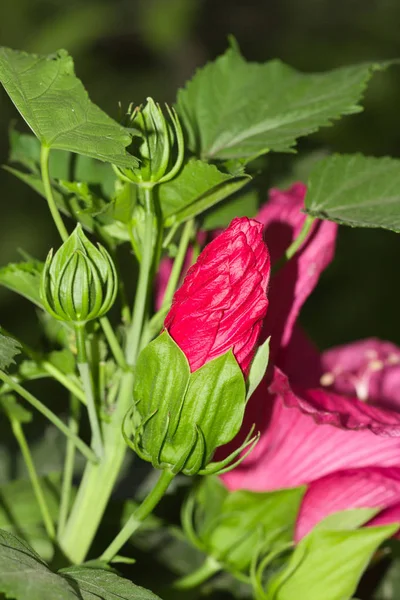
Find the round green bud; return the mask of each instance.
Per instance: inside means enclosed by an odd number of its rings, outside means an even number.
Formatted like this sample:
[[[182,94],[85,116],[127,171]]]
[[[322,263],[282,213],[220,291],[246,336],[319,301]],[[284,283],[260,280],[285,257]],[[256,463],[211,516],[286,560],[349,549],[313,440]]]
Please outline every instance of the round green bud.
[[[85,235],[79,223],[74,231],[54,255],[52,249],[49,253],[45,263],[41,279],[41,296],[44,307],[56,319],[80,325],[105,315],[113,304],[117,293],[117,276],[115,267],[107,250],[99,244],[95,247]]]

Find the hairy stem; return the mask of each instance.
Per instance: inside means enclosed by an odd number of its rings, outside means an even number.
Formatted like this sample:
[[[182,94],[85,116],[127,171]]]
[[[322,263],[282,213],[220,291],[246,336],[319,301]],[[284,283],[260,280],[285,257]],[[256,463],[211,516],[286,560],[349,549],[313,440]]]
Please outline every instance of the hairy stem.
[[[58,521],[57,537],[59,538],[64,530],[69,512],[71,497],[72,484],[75,458],[75,446],[69,438],[67,441],[62,483],[60,505]],[[69,428],[74,434],[78,434],[79,424],[79,420],[80,406],[75,396],[71,394],[70,405]]]
[[[9,375],[2,371],[0,371],[0,379],[23,398],[32,406],[37,410],[59,429],[66,437],[72,440],[80,452],[91,462],[97,462],[97,458],[95,454],[77,435],[70,431],[69,427],[64,424],[62,420],[49,409],[39,400],[24,388],[13,380]]]
[[[110,422],[104,430],[104,444],[105,454],[99,465],[87,464],[75,501],[66,526],[60,540],[60,544],[66,556],[74,563],[80,563],[84,561],[100,523],[121,468],[127,447],[121,433],[122,420],[132,403],[132,392],[134,377],[133,373],[129,371],[123,375],[116,405]]]
[[[151,188],[145,188],[145,208],[146,212],[142,256],[142,261],[140,267],[139,276],[135,300],[131,325],[128,331],[126,347],[126,356],[128,365],[133,366],[136,361],[142,329],[145,310],[148,293],[150,275],[153,251],[153,222],[152,199],[152,192]]]
[[[104,451],[103,448],[102,438],[96,403],[92,376],[87,358],[86,347],[85,325],[80,326],[76,326],[76,339],[77,347],[78,367],[86,397],[88,413],[92,437],[92,447],[99,458],[102,457]]]
[[[163,497],[175,475],[172,471],[163,470],[156,484],[142,503],[130,517],[120,532],[100,557],[100,560],[107,562],[111,561],[114,557],[133,534],[142,524],[145,519],[149,516]]]
[[[215,574],[221,570],[221,565],[212,557],[208,557],[202,565],[196,570],[186,576],[182,577],[174,582],[173,586],[175,589],[184,590],[193,588],[198,586],[206,581]]]
[[[68,239],[69,235],[60,215],[54,199],[51,186],[49,172],[49,158],[50,148],[44,145],[41,146],[40,162],[42,179],[45,193],[49,208],[55,224],[62,240],[64,242]]]
[[[107,317],[103,317],[100,319],[100,323],[115,360],[117,365],[124,371],[127,367],[123,351],[120,345],[112,327]]]
[[[296,253],[300,248],[308,236],[315,219],[313,216],[308,215],[305,220],[303,224],[302,228],[299,234],[289,247],[286,250],[284,254],[275,264],[272,271],[275,273],[287,263]]]
[[[189,243],[194,231],[194,220],[188,220],[183,229],[179,245],[178,252],[175,258],[164,296],[162,305],[162,309],[168,307],[171,303],[173,295],[178,285],[187,251]]]

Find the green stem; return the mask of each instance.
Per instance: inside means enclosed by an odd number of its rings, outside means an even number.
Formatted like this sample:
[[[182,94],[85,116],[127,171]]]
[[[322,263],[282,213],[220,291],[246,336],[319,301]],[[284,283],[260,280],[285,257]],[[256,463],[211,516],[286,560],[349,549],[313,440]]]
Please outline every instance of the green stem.
[[[142,260],[140,267],[138,283],[133,311],[132,321],[127,335],[126,350],[126,356],[128,365],[133,366],[136,361],[142,330],[143,322],[147,299],[153,252],[152,242],[153,234],[152,188],[144,188],[145,200],[145,207],[146,213],[145,218],[143,248],[142,251]]]
[[[166,289],[163,300],[162,309],[170,305],[175,291],[178,285],[187,251],[189,243],[194,231],[194,220],[189,220],[185,224],[180,241],[178,251],[175,259],[173,265]]]
[[[22,351],[30,358],[39,365],[50,375],[60,383],[86,405],[86,398],[82,389],[58,368],[47,360],[43,360],[40,355],[25,343],[21,341],[2,327],[0,325],[0,332],[18,341],[22,348]]]
[[[173,588],[176,589],[183,590],[190,589],[196,587],[200,585],[206,581],[215,574],[221,570],[221,565],[212,557],[208,557],[202,565],[198,569],[191,573],[186,576],[182,577],[173,583]]]
[[[33,490],[40,509],[43,521],[48,536],[52,541],[55,537],[55,530],[54,525],[41,485],[37,472],[34,465],[27,441],[24,434],[22,427],[19,421],[12,419],[11,423],[13,432],[17,440],[21,450],[27,469]]]
[[[126,370],[127,367],[123,351],[120,345],[112,327],[107,317],[103,317],[100,319],[100,323],[115,360],[117,364],[122,370]]]
[[[101,561],[110,562],[137,529],[141,526],[143,522],[151,513],[160,501],[164,495],[171,482],[176,475],[170,471],[163,470],[156,484],[142,503],[130,517],[120,532],[100,557]]]
[[[309,215],[305,218],[302,228],[299,234],[289,247],[286,250],[284,254],[275,264],[272,271],[274,275],[287,262],[296,254],[306,239],[309,233],[315,218]]]
[[[50,148],[44,145],[41,146],[40,162],[42,179],[44,187],[45,194],[52,217],[59,233],[64,243],[68,239],[69,235],[60,215],[53,196],[50,180],[49,171],[49,158]]]
[[[87,407],[92,437],[92,447],[99,458],[102,457],[104,452],[103,447],[101,431],[98,417],[94,389],[92,376],[87,358],[86,347],[85,325],[80,325],[75,327],[77,350],[77,358],[78,368],[80,375],[87,402]]]
[[[112,419],[105,429],[104,434],[104,442],[105,454],[100,464],[96,465],[87,463],[72,510],[60,541],[61,546],[66,556],[74,563],[80,563],[84,561],[100,523],[121,468],[127,447],[121,433],[122,422],[125,415],[132,403],[132,391],[134,379],[133,373],[128,371],[122,377],[120,390],[115,410],[112,414]]]
[[[16,382],[8,375],[4,372],[0,370],[0,379],[9,386],[52,423],[68,438],[74,441],[74,443],[78,449],[86,459],[97,464],[97,458],[95,454],[77,435],[73,434],[63,421],[34,396],[24,388]]]
[[[67,442],[65,459],[64,464],[63,477],[61,491],[60,507],[59,511],[57,537],[60,538],[65,528],[70,506],[72,485],[75,457],[75,446],[69,438]],[[71,394],[70,405],[69,428],[74,434],[78,434],[79,424],[79,418],[80,406],[76,398]]]
[[[60,383],[85,405],[86,405],[86,397],[84,392],[75,382],[70,379],[56,367],[48,361],[38,361],[45,371]]]

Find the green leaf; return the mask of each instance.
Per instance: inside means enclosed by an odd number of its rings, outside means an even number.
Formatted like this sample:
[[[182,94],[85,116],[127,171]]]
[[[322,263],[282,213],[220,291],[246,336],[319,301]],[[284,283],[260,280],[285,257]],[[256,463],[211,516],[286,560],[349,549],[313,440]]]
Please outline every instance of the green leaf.
[[[0,528],[8,532],[22,537],[43,557],[51,560],[53,553],[53,546],[43,528],[43,518],[31,485],[30,480],[20,479],[0,486]],[[41,485],[51,517],[54,521],[57,519],[59,502],[59,492],[61,480],[60,474],[56,473],[41,478]]]
[[[400,232],[400,160],[389,158],[374,158],[356,154],[354,155],[334,155],[319,162],[313,170],[308,183],[308,189],[305,202],[307,212],[313,216],[356,227],[379,227]]]
[[[136,159],[128,154],[125,149],[131,142],[131,138],[124,128],[117,123],[91,102],[86,91],[81,82],[74,74],[74,67],[72,59],[64,49],[55,54],[44,56],[30,54],[6,48],[0,48],[0,80],[18,110],[43,145],[51,148],[64,150],[92,157],[126,167],[131,167],[137,164]]]
[[[107,570],[87,567],[83,566],[77,566],[64,569],[60,572],[64,577],[78,588],[81,600],[159,600],[161,599],[150,591],[135,585],[130,581],[119,576],[114,573]]]
[[[93,231],[94,227],[94,223],[90,214],[83,212],[78,200],[75,196],[69,198],[60,191],[60,187],[52,180],[52,189],[54,199],[59,210],[67,216],[71,216],[74,220],[78,221],[89,231]],[[12,174],[31,188],[42,197],[45,198],[44,186],[41,177],[38,175],[24,172],[9,166],[2,167],[8,172]]]
[[[67,580],[52,572],[41,558],[32,550],[28,544],[10,533],[0,530],[0,592],[5,593],[7,597],[17,600],[76,600],[80,598],[79,594]]]
[[[256,215],[258,208],[258,195],[256,191],[252,189],[247,192],[246,187],[244,192],[222,201],[218,206],[207,211],[202,218],[201,229],[208,231],[227,227],[234,218],[239,217],[247,217],[252,218]]]
[[[302,487],[268,492],[254,492],[242,490],[229,493],[218,478],[207,477],[194,495],[196,503],[195,516],[195,530],[200,542],[200,547],[230,570],[245,571],[250,565],[254,553],[259,551],[261,543],[264,551],[270,550],[278,544],[284,545],[293,541],[294,528],[300,504],[306,488]]]
[[[215,166],[199,160],[191,159],[185,165],[177,177],[169,182],[160,185],[159,192],[159,198],[162,214],[167,226],[176,223],[180,223],[201,213],[235,192],[245,185],[249,180],[249,176],[234,177],[221,171]]]
[[[7,416],[11,421],[16,421],[20,423],[27,423],[31,422],[32,418],[32,413],[19,404],[16,399],[12,394],[2,394],[0,397],[0,407]]]
[[[28,261],[30,262],[12,263],[4,267],[0,268],[0,284],[14,292],[15,292],[28,299],[39,307],[42,307],[40,296],[40,280],[43,264],[38,261]]]
[[[250,370],[247,382],[247,399],[249,399],[260,383],[264,376],[267,369],[269,358],[269,346],[270,338],[268,338],[262,345],[258,347],[255,355],[251,364]]]
[[[270,150],[280,152],[290,151],[294,146],[297,138],[317,131],[320,127],[330,125],[332,121],[344,115],[359,112],[361,108],[358,103],[373,71],[386,66],[372,63],[341,68],[321,74],[303,74],[278,60],[273,60],[263,64],[248,62],[243,58],[237,48],[233,46],[224,54],[198,71],[191,81],[178,94],[177,109],[187,133],[190,149],[202,157],[217,159],[252,158]]]
[[[298,544],[286,568],[271,579],[267,591],[267,600],[321,600],[348,600],[353,596],[360,578],[373,554],[382,542],[394,534],[398,527],[395,525],[354,529],[358,521],[351,517],[346,527],[343,521],[343,530],[328,530],[325,526],[317,527]]]
[[[4,335],[0,334],[0,370],[6,370],[11,364],[15,363],[14,358],[17,355],[21,352],[20,348],[21,348],[20,344],[14,339]]]

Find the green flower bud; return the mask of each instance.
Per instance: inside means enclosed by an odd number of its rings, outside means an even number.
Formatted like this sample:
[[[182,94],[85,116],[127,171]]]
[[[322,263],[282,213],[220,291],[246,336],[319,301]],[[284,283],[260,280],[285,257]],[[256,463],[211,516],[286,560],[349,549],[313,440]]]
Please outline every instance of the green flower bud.
[[[56,319],[80,325],[102,316],[108,312],[115,300],[117,289],[117,276],[114,264],[108,252],[99,243],[97,247],[91,243],[85,235],[79,223],[74,231],[66,241],[53,256],[53,250],[49,252],[43,271],[41,281],[41,296],[44,307]]]
[[[133,393],[135,404],[126,417],[130,419],[133,441],[129,439],[124,428],[126,441],[140,457],[152,463],[154,467],[169,470],[174,473],[182,472],[187,475],[220,473],[233,467],[232,461],[238,457],[244,448],[251,449],[258,440],[258,436],[246,439],[243,445],[222,461],[211,462],[216,449],[232,440],[241,427],[246,401],[246,387],[242,372],[231,350],[190,373],[188,359],[165,330],[140,353],[135,370],[136,375]]]
[[[177,174],[182,165],[184,154],[184,144],[182,131],[177,114],[166,105],[169,121],[165,117],[159,104],[158,105],[149,97],[144,108],[139,107],[128,114],[129,125],[133,131],[133,135],[142,139],[139,148],[140,167],[132,169],[115,168],[123,177],[143,187],[151,187],[156,184],[166,182]],[[177,146],[176,157],[172,157],[174,144]]]

